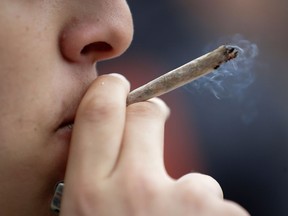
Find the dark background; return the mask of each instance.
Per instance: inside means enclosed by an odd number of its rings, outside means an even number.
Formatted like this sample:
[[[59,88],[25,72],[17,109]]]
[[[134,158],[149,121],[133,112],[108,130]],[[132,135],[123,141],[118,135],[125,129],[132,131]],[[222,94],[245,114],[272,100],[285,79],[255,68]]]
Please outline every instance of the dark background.
[[[165,158],[168,171],[175,178],[192,171],[196,171],[210,174],[221,184],[226,198],[238,202],[243,206],[254,216],[288,216],[288,168],[287,164],[288,152],[288,119],[287,115],[288,105],[287,87],[288,83],[287,63],[288,13],[288,1],[280,0],[236,0],[232,1],[224,0],[203,0],[199,1],[187,0],[128,0],[134,18],[135,30],[135,36],[131,47],[125,55],[118,59],[100,65],[100,69],[103,73],[114,72],[123,73],[131,82],[134,88],[150,80],[203,54],[207,46],[218,45],[219,41],[228,42],[237,34],[241,34],[243,38],[257,44],[259,53],[251,69],[254,79],[253,83],[243,91],[241,99],[236,96],[218,99],[210,92],[206,90],[197,91],[189,85],[162,97],[172,109],[172,114],[167,124]]]

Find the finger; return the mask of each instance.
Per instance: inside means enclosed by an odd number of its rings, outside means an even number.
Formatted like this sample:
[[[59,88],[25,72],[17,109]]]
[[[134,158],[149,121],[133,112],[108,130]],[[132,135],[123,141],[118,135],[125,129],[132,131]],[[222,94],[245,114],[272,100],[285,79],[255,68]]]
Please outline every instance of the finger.
[[[144,173],[145,169],[151,173],[153,169],[154,170],[160,171],[160,170],[164,171],[163,158],[164,127],[165,123],[169,113],[169,110],[165,104],[159,98],[155,98],[146,102],[142,102],[130,105],[127,109],[125,131],[123,139],[123,148],[120,155],[120,159],[119,166],[125,168],[129,167],[129,170],[133,168]]]
[[[68,181],[72,181],[77,184],[79,181],[92,182],[98,181],[99,177],[103,177],[107,176],[114,166],[117,159],[121,143],[124,128],[126,111],[126,100],[129,89],[129,84],[127,80],[120,75],[106,75],[98,77],[88,90],[81,102],[77,112],[73,131],[70,150],[67,170],[65,180],[65,184]]]
[[[177,182],[178,188],[180,184],[182,188],[187,191],[193,195],[193,193],[202,193],[208,195],[216,196],[221,199],[223,199],[223,192],[221,187],[217,181],[213,178],[210,176],[198,173],[192,173],[182,176]]]

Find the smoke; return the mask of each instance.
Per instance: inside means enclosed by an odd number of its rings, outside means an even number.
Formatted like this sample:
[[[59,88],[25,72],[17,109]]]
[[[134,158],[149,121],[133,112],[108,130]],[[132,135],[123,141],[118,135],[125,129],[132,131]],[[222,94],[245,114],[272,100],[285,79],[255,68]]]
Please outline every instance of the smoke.
[[[239,49],[239,53],[237,58],[222,65],[218,69],[211,73],[207,75],[196,80],[190,84],[189,88],[199,91],[208,91],[212,93],[217,99],[234,98],[235,97],[239,98],[243,97],[244,91],[253,83],[255,79],[255,75],[252,70],[255,60],[255,59],[258,54],[258,49],[257,45],[245,39],[239,35],[235,35],[229,40],[222,40],[218,42],[218,45],[229,44],[238,48]],[[212,50],[210,45],[206,51]]]
[[[245,110],[241,117],[242,121],[246,123],[250,123],[257,115],[257,110],[256,106],[255,101],[249,101],[245,96],[246,91],[251,84],[255,81],[255,73],[253,73],[253,67],[255,63],[256,58],[259,52],[257,45],[243,38],[241,35],[238,34],[234,36],[229,38],[219,40],[216,44],[218,46],[228,44],[236,47],[240,50],[237,58],[230,61],[225,64],[221,65],[218,69],[211,73],[192,82],[187,86],[189,90],[195,92],[195,90],[199,92],[207,91],[213,94],[217,99],[222,100],[227,99],[236,100],[240,104],[244,104],[243,110]],[[210,52],[213,48],[210,44],[205,50],[205,52]]]

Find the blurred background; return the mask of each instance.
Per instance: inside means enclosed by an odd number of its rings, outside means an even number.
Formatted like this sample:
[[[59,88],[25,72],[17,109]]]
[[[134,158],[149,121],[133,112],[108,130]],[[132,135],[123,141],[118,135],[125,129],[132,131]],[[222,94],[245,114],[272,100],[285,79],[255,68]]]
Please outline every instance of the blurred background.
[[[101,73],[119,72],[125,75],[132,83],[132,88],[139,86],[154,78],[203,54],[207,51],[207,46],[216,48],[219,43],[234,41],[240,38],[237,34],[257,45],[259,52],[250,71],[254,78],[253,83],[246,88],[240,99],[236,96],[227,98],[217,98],[210,92],[204,89],[199,91],[192,86],[180,88],[162,97],[170,107],[172,112],[171,116],[167,123],[165,150],[165,161],[169,174],[175,178],[193,171],[202,172],[211,175],[221,184],[226,198],[236,201],[246,208],[254,216],[288,216],[288,137],[288,96],[287,92],[288,78],[287,66],[288,32],[288,0],[236,0],[232,1],[224,0],[203,0],[199,1],[187,0],[128,0],[134,18],[135,32],[134,40],[129,50],[120,58],[102,63],[99,67]]]

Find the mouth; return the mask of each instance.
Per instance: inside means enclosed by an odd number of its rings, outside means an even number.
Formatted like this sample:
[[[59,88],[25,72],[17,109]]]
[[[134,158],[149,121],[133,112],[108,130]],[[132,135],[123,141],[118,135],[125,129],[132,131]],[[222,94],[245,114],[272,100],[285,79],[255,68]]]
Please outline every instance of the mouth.
[[[74,121],[70,121],[68,122],[64,122],[59,126],[58,130],[63,129],[68,129],[72,130],[74,125]]]
[[[71,138],[74,125],[74,116],[69,116],[71,117],[64,118],[64,119],[57,128],[56,131],[56,133],[60,139],[64,141],[66,143],[70,143]]]
[[[62,141],[66,144],[70,144],[70,142],[72,134],[74,128],[74,124],[78,107],[82,97],[82,95],[80,95],[75,98],[69,99],[69,101],[62,101],[60,109],[53,118],[55,119],[54,124],[54,133],[56,136],[58,140]]]

